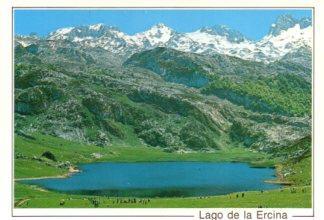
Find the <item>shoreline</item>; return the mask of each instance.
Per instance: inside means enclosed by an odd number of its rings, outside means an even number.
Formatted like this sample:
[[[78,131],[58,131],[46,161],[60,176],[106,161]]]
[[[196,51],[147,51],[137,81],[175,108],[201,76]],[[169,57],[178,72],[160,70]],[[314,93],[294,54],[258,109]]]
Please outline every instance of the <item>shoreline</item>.
[[[34,177],[15,178],[14,181],[32,180],[45,179],[62,178],[67,178],[76,173],[83,172],[80,170],[75,166],[70,166],[67,173],[62,175],[50,176]]]
[[[280,164],[274,164],[274,166],[270,167],[268,165],[268,168],[274,168],[276,171],[276,178],[274,179],[270,179],[262,181],[265,183],[281,185],[283,187],[288,187],[293,185],[294,184],[285,180],[284,179],[282,173],[281,174],[282,168],[282,164],[278,163]],[[18,178],[14,179],[15,183],[16,181],[33,180],[48,179],[63,178],[67,178],[71,176],[76,173],[83,172],[76,166],[70,166],[67,173],[66,173],[62,175],[51,176],[33,177]],[[255,168],[259,168],[261,169],[266,167],[255,167],[251,166],[251,163],[247,162],[250,166],[251,167]],[[231,163],[243,163],[240,161],[228,161]],[[98,163],[105,162],[103,161],[99,161]],[[253,190],[251,191],[243,191],[246,192],[252,192]],[[197,161],[191,161],[194,162],[199,162]]]
[[[266,183],[273,184],[279,184],[285,186],[290,186],[293,184],[290,182],[278,179],[274,179],[272,180],[267,180],[263,181]]]
[[[276,164],[273,166],[265,166],[257,167],[251,166],[251,163],[249,162],[235,161],[227,161],[230,163],[246,163],[250,165],[250,167],[255,168],[260,168],[260,169],[268,167],[269,168],[274,168],[276,171],[276,179],[274,179],[264,180],[265,183],[276,184],[280,184],[286,186],[290,186],[293,184],[289,182],[288,182],[283,179],[283,175],[281,173],[281,166],[280,164]],[[76,173],[82,172],[81,170],[76,167],[78,166],[70,166],[67,173],[62,175],[50,176],[33,177],[15,178],[14,181],[33,180],[44,179],[63,178],[67,178]],[[107,161],[105,161],[99,161],[96,163],[103,163]],[[187,162],[201,162],[199,161],[184,161]],[[165,162],[178,162],[176,161],[162,161]],[[212,161],[207,161],[210,162]]]
[[[70,166],[68,170],[68,173],[61,175],[52,176],[32,177],[18,178],[14,179],[14,181],[33,180],[46,179],[63,178],[67,178],[76,173],[83,172],[75,166]],[[273,166],[267,168],[274,168],[276,171],[276,178],[274,179],[270,179],[262,181],[265,183],[282,185],[283,186],[289,186],[293,185],[292,183],[284,180],[281,171],[282,165],[280,164],[276,164]],[[244,163],[242,162],[234,161],[230,161],[230,163]],[[250,167],[255,168],[259,168],[261,169],[266,167],[255,167],[251,166]],[[101,161],[97,163],[101,163],[105,161]],[[191,161],[194,162],[199,162],[197,161]],[[243,191],[246,192],[251,192],[249,191]],[[247,164],[251,165],[250,163]]]

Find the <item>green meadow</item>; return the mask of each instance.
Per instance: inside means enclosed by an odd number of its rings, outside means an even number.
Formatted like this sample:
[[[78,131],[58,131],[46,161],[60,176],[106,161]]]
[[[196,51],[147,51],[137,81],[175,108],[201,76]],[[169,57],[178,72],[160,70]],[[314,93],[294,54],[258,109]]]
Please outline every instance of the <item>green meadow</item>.
[[[67,208],[80,207],[99,207],[103,208],[110,207],[145,207],[149,208],[158,207],[259,207],[311,207],[311,194],[310,179],[311,161],[309,157],[297,163],[283,164],[277,159],[272,158],[267,154],[241,148],[232,147],[214,152],[186,152],[172,153],[166,152],[159,148],[146,147],[134,138],[130,138],[125,142],[115,141],[111,147],[100,147],[91,145],[87,145],[51,136],[38,134],[30,136],[15,136],[15,167],[14,171],[15,181],[15,207],[24,208],[46,208],[63,207]],[[263,167],[261,166],[283,167],[292,169],[295,174],[286,179],[290,185],[278,190],[247,192],[235,193],[219,196],[176,198],[117,198],[101,196],[73,195],[46,190],[32,185],[26,185],[19,182],[19,179],[30,178],[52,177],[59,176],[63,177],[69,172],[68,168],[60,165],[66,163],[76,166],[81,163],[104,162],[119,162],[180,161],[202,161],[225,162],[244,162],[248,163],[252,166]],[[45,151],[50,151],[55,157],[55,161],[53,161],[41,156]],[[278,181],[283,181],[280,177],[278,174]],[[93,155],[101,155],[99,158]]]

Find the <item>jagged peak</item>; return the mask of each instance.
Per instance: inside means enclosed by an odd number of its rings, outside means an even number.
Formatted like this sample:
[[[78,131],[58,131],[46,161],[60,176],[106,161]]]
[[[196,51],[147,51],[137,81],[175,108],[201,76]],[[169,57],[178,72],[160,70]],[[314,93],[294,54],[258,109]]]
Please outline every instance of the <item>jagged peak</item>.
[[[275,23],[271,24],[270,30],[269,31],[269,35],[277,36],[278,35],[283,31],[287,30],[296,26],[297,25],[299,25],[301,29],[307,28],[307,27],[312,25],[312,22],[310,18],[308,17],[304,17],[300,19],[297,19],[292,16],[293,15],[288,14],[284,14],[277,17]]]
[[[89,29],[97,31],[101,29],[101,28],[105,26],[103,23],[99,23],[97,24],[89,25]]]
[[[152,27],[165,28],[163,27],[170,28],[168,26],[163,23],[158,23],[152,26]]]
[[[76,27],[62,27],[64,28],[60,28],[54,31],[49,34],[50,36],[54,35],[58,35],[59,34],[64,35],[69,33]]]
[[[213,25],[215,26],[201,28],[199,31],[213,35],[217,35],[226,37],[229,41],[234,42],[241,42],[245,40],[247,40],[246,39],[242,33],[234,29],[233,29],[226,25]]]
[[[120,32],[120,30],[116,27],[112,26],[108,26],[102,23],[97,23],[99,24],[94,24],[85,26],[81,26],[64,28],[57,29],[57,30],[50,33],[48,37],[50,39],[72,39],[76,37],[79,38],[97,38],[105,35],[111,32]]]
[[[150,32],[174,32],[174,30],[168,26],[163,23],[158,23],[154,25],[149,28],[148,30],[144,31],[144,33],[147,32],[145,33]]]

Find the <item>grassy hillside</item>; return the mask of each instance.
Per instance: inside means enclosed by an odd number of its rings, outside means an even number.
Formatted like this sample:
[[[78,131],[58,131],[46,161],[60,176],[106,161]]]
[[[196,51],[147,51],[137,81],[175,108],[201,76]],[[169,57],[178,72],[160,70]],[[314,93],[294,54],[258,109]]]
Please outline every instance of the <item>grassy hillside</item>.
[[[163,48],[159,48],[135,54],[121,66],[118,62],[113,66],[97,63],[98,54],[92,50],[86,51],[64,42],[57,42],[52,45],[45,41],[40,41],[37,50],[28,50],[17,46],[15,69],[15,131],[27,134],[36,132],[103,147],[111,145],[114,139],[124,140],[129,138],[127,129],[131,129],[137,138],[141,139],[145,144],[154,147],[161,147],[171,152],[180,150],[211,151],[227,148],[229,146],[244,146],[269,152],[274,148],[282,149],[310,134],[310,85],[307,70],[304,76],[299,74],[300,69],[290,71],[280,64],[270,67],[262,63],[247,61],[223,55],[205,56]],[[201,77],[209,80],[204,85],[193,86],[186,83],[202,83]],[[280,135],[279,133],[294,134],[294,135]]]
[[[291,55],[291,59],[296,62],[292,63],[287,61],[289,56],[287,55],[282,61],[269,64],[269,65],[259,62],[246,61],[238,58],[221,55],[206,56],[202,55],[183,52],[165,48],[158,48],[135,54],[126,61],[124,65],[129,66],[139,66],[150,70],[162,76],[165,80],[182,84],[192,87],[202,88],[202,92],[206,94],[212,94],[242,106],[250,110],[258,112],[264,112],[295,116],[311,115],[311,84],[309,79],[311,74],[311,69],[303,68],[293,58],[298,55]],[[311,55],[303,53],[307,59]]]
[[[293,74],[287,74],[283,75],[266,77],[260,77],[257,79],[250,79],[239,82],[237,82],[225,77],[217,77],[208,85],[202,89],[202,92],[206,94],[213,94],[243,106],[254,111],[259,111],[272,113],[275,112],[280,114],[300,116],[309,115],[311,114],[311,84],[299,77]]]
[[[144,207],[309,207],[311,198],[311,82],[311,73],[308,62],[300,64],[301,54],[286,56],[283,60],[269,64],[244,60],[224,55],[200,55],[163,48],[159,48],[135,54],[122,64],[122,60],[100,49],[85,49],[67,41],[49,41],[36,39],[28,48],[18,44],[15,49],[15,180],[15,197],[16,207],[60,207],[62,199],[65,207],[141,207],[143,203],[115,203],[116,198],[96,197],[63,194],[21,184],[18,179],[27,178],[64,176],[81,163],[108,161],[136,162],[145,161],[202,161],[225,162],[246,162],[255,167],[276,167],[278,181],[291,184],[288,189],[263,192],[246,192],[244,197],[235,194],[202,198],[193,198],[153,199]]]
[[[241,148],[233,147],[220,151],[208,153],[206,152],[182,152],[174,153],[167,152],[161,148],[144,147],[138,139],[130,139],[124,142],[117,140],[109,147],[100,147],[92,145],[86,145],[78,142],[68,141],[61,138],[45,135],[35,134],[29,137],[23,137],[16,134],[15,141],[15,178],[26,178],[62,175],[68,173],[69,166],[58,166],[61,164],[70,164],[76,166],[80,163],[86,163],[104,161],[134,162],[147,161],[225,161],[247,162],[259,167],[263,165],[270,166],[274,166],[275,160],[270,159],[268,155],[266,154]],[[50,151],[55,157],[57,161],[52,161],[41,155],[46,151]],[[96,153],[100,158],[95,158]]]

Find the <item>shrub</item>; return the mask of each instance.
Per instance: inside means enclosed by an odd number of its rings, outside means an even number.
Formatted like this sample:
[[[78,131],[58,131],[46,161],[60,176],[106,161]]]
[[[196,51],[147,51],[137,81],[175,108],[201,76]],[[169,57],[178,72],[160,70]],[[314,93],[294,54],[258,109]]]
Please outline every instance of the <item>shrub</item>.
[[[42,155],[42,157],[44,157],[53,161],[57,161],[55,156],[52,152],[48,151],[45,151]]]

